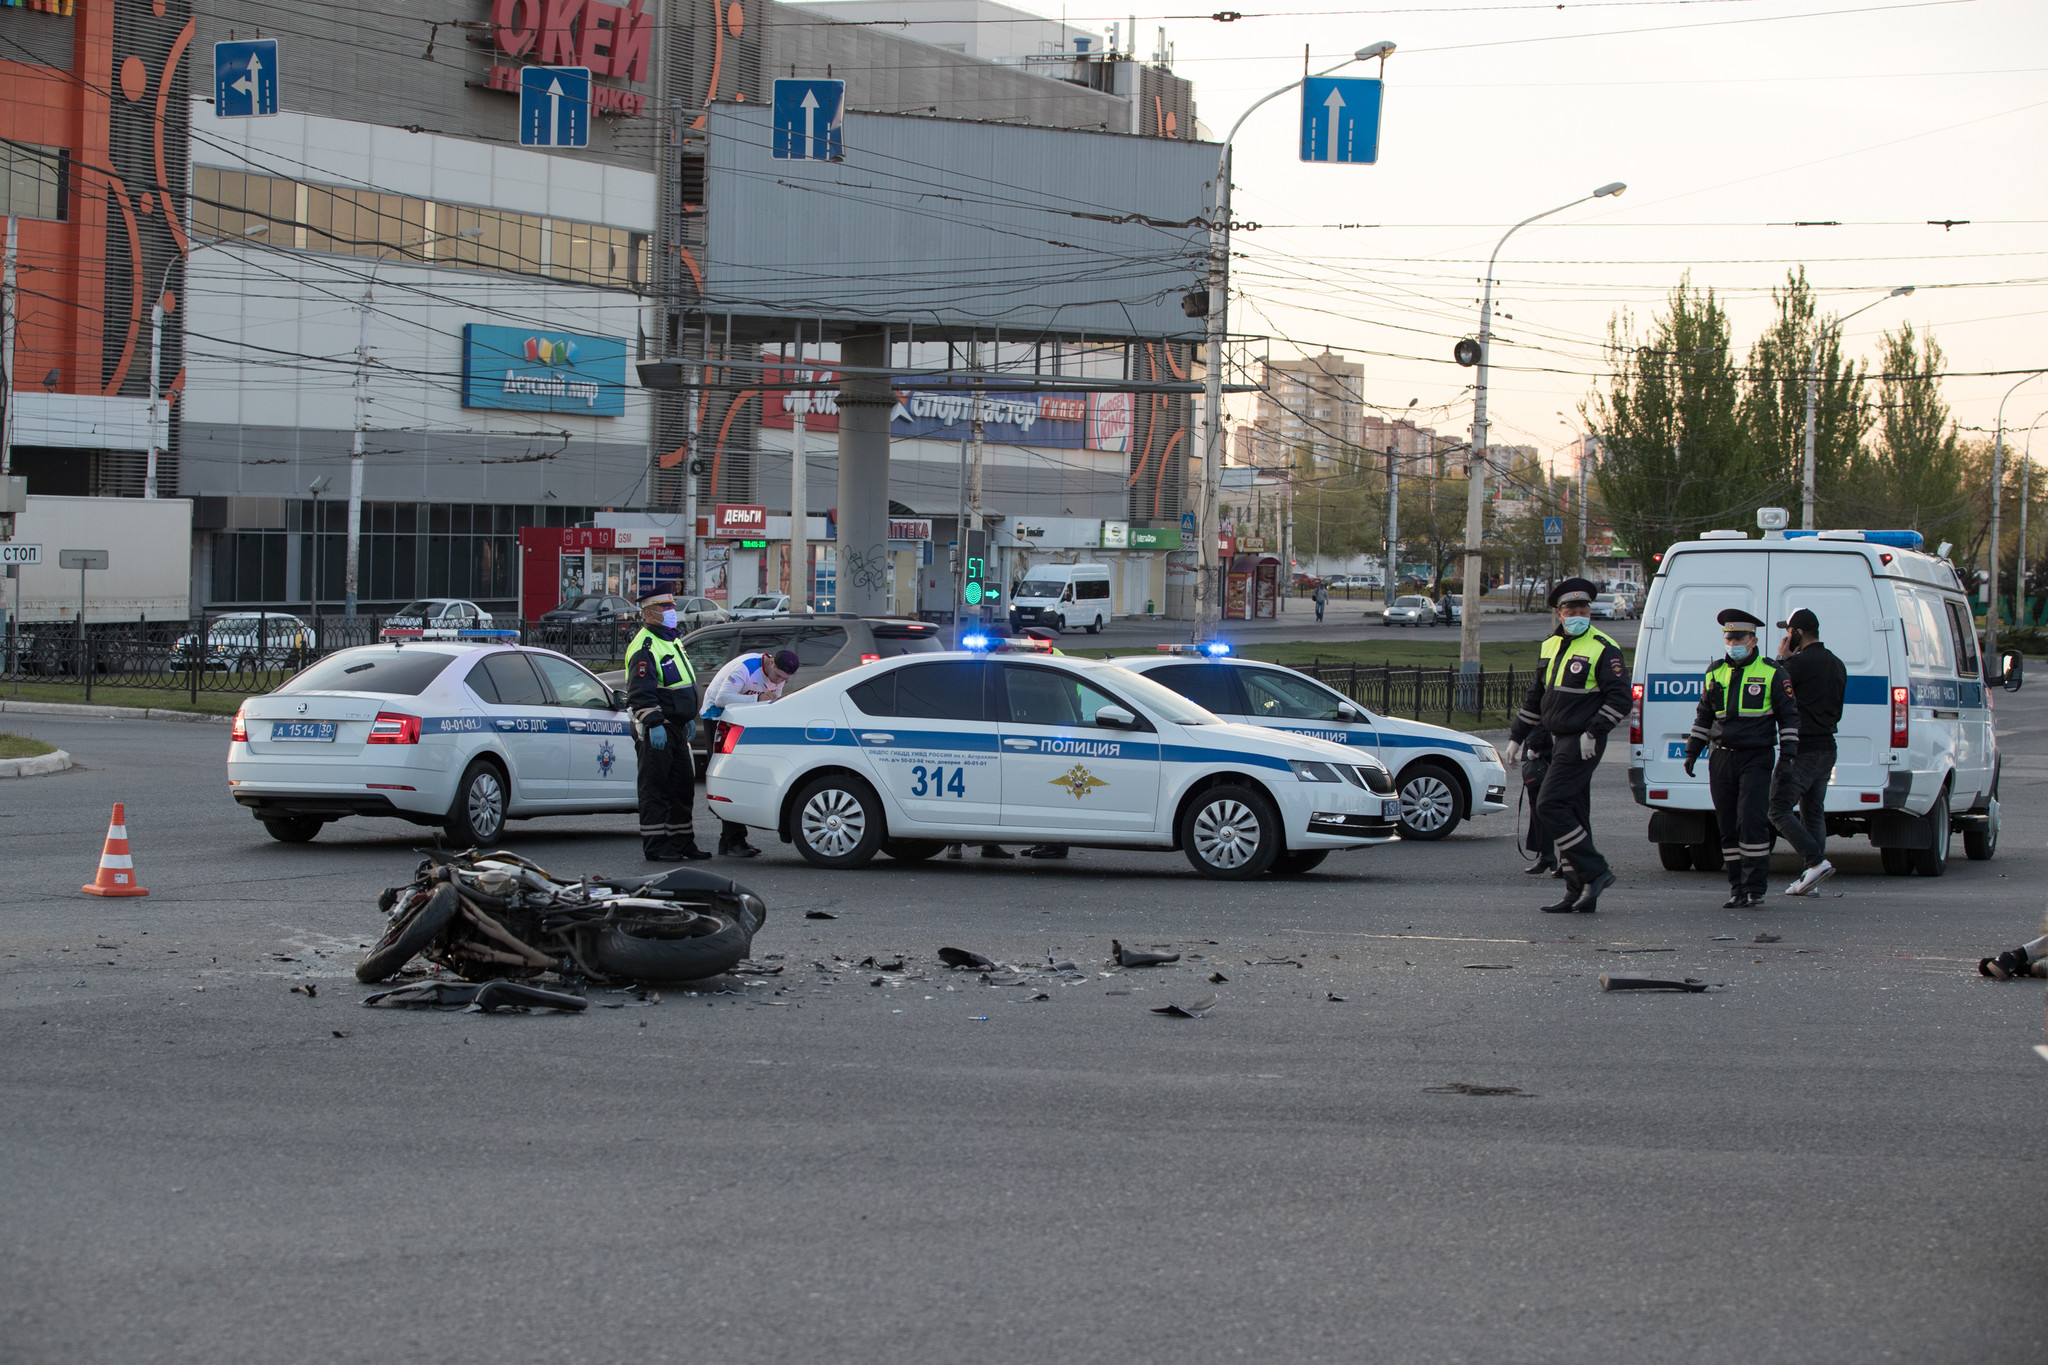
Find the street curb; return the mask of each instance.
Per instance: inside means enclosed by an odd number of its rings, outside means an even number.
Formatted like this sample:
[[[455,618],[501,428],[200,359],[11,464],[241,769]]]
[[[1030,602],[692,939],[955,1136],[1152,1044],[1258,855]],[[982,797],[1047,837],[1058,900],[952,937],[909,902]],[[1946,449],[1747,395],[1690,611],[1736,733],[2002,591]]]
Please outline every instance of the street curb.
[[[27,714],[78,716],[109,719],[162,720],[193,723],[232,724],[232,716],[180,711],[162,708],[139,708],[106,706],[78,703],[53,703],[0,699],[0,712],[19,712]]]
[[[9,760],[0,760],[0,779],[34,777],[63,771],[75,766],[67,751],[57,750],[49,754]]]

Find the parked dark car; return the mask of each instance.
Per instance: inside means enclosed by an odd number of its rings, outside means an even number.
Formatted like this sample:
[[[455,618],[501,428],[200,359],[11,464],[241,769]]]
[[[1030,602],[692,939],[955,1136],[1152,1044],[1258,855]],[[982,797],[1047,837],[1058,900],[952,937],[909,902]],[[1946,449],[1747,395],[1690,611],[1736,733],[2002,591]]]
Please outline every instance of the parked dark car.
[[[541,615],[540,623],[551,625],[588,625],[638,619],[639,610],[623,597],[600,594],[585,594],[573,598],[556,608]]]

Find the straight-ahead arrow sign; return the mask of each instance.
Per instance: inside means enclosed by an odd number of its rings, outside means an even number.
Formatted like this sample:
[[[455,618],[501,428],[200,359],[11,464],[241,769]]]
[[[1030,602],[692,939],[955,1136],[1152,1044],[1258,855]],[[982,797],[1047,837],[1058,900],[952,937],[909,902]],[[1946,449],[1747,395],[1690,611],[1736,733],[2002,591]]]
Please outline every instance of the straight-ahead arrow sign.
[[[1325,76],[1305,78],[1302,87],[1300,154],[1302,161],[1347,164],[1370,164],[1376,161],[1383,86],[1377,79],[1334,78]]]

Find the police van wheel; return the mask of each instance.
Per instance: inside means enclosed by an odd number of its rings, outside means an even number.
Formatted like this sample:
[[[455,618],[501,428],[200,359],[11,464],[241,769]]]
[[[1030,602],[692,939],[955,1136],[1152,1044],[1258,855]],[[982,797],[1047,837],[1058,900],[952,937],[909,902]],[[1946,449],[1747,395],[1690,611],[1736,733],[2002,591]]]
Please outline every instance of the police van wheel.
[[[1999,802],[1995,796],[1990,799],[1988,811],[1981,823],[1975,823],[1964,831],[1964,844],[1967,858],[1972,861],[1986,861],[1992,859],[1996,852],[2000,821]]]
[[[1911,875],[1913,868],[1913,850],[1887,847],[1879,849],[1882,868],[1885,874],[1891,876],[1904,876]]]
[[[1266,873],[1282,850],[1279,815],[1264,794],[1244,786],[1222,785],[1202,793],[1189,806],[1182,820],[1181,843],[1191,866],[1207,877],[1226,880],[1247,880]]]
[[[1693,852],[1691,846],[1679,843],[1659,843],[1658,848],[1660,863],[1665,870],[1674,871],[1689,871],[1693,865]]]
[[[1710,873],[1719,873],[1725,871],[1725,863],[1719,845],[1710,841],[1691,846],[1693,867],[1698,871]]]
[[[1459,794],[1453,777],[1438,764],[1423,763],[1410,768],[1402,777],[1400,788],[1401,819],[1398,826],[1403,839],[1413,841],[1431,841],[1443,839],[1461,823]]]
[[[446,826],[450,840],[459,847],[477,847],[496,841],[503,833],[507,801],[504,779],[499,769],[488,760],[479,759],[472,762],[463,774]]]
[[[1085,627],[1086,633],[1091,634],[1099,634],[1102,628],[1103,623],[1101,617],[1098,616],[1092,620],[1090,624]]]
[[[882,841],[881,851],[894,860],[906,862],[921,862],[929,860],[943,850],[945,843],[939,840],[891,839]]]
[[[840,869],[858,868],[870,862],[883,843],[885,828],[880,803],[866,784],[851,776],[829,775],[814,780],[797,795],[790,826],[792,841],[803,859],[817,867]]]
[[[1274,860],[1269,872],[1277,876],[1290,876],[1301,875],[1312,871],[1328,858],[1330,850],[1283,851]]]
[[[1914,871],[1922,877],[1938,877],[1943,875],[1947,865],[1949,844],[1951,836],[1949,800],[1945,792],[1938,796],[1926,819],[1931,831],[1930,846],[1924,849],[1911,850]]]

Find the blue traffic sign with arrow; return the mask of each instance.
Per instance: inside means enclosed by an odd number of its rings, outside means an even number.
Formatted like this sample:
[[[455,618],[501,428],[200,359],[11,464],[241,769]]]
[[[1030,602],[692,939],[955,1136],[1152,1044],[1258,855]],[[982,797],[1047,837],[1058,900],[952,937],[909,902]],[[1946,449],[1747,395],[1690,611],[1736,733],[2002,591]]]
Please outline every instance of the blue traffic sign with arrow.
[[[1376,163],[1383,87],[1379,79],[1341,78],[1322,76],[1305,78],[1302,85],[1300,160],[1308,162],[1368,164]]]
[[[527,67],[520,71],[520,145],[527,146],[588,147],[590,131],[591,75],[588,67]]]
[[[272,116],[278,113],[278,44],[276,40],[217,42],[214,47],[215,89],[215,112],[217,117],[251,117]]]
[[[773,82],[773,158],[843,161],[845,80],[779,78]]]

